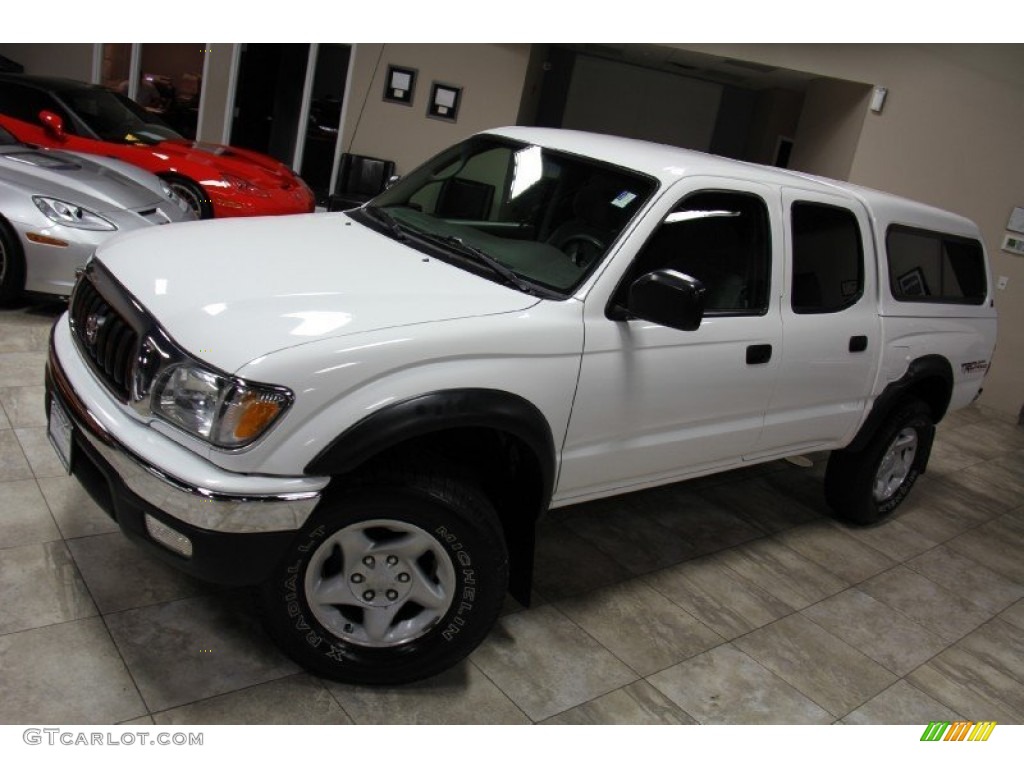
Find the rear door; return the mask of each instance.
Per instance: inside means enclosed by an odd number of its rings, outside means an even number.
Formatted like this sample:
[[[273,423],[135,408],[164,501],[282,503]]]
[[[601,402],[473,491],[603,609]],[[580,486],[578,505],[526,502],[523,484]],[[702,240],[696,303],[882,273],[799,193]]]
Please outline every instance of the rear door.
[[[875,256],[868,214],[862,204],[854,199],[794,189],[782,190],[783,215],[786,221],[785,256],[785,288],[781,309],[782,329],[781,370],[766,413],[765,426],[752,458],[844,444],[859,426],[878,366],[880,337]]]

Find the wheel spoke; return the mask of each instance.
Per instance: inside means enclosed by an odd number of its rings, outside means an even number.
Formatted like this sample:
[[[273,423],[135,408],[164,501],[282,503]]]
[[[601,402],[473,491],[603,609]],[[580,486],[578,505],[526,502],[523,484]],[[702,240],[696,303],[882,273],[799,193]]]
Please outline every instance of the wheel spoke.
[[[344,561],[344,567],[346,572],[350,571],[365,556],[373,551],[375,543],[362,529],[347,530],[343,535],[337,538],[341,548]]]
[[[446,606],[450,598],[445,592],[444,586],[433,582],[423,571],[419,565],[415,565],[412,570],[413,584],[409,594],[408,599],[426,608],[439,609]]]
[[[422,556],[429,548],[428,544],[421,537],[407,534],[400,538],[389,541],[379,546],[379,553],[387,555],[394,555],[402,559],[413,561]]]
[[[319,581],[313,587],[311,599],[321,605],[360,605],[353,593],[344,574],[339,574]]]
[[[381,643],[385,641],[394,619],[402,604],[396,604],[385,607],[368,608],[364,610],[363,627],[368,638],[375,643]]]

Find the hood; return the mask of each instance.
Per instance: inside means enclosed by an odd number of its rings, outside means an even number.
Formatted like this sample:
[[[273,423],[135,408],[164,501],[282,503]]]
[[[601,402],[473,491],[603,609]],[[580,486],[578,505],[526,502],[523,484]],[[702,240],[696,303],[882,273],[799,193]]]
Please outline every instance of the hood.
[[[357,223],[344,214],[317,214],[205,221],[128,233],[97,249],[97,257],[179,344],[192,354],[230,373],[263,354],[313,341],[408,325],[523,310],[537,303],[538,299],[426,255]]]
[[[161,196],[116,171],[77,155],[16,145],[0,146],[0,184],[18,188],[26,194],[58,198],[90,209],[97,213],[154,206],[165,201]]]
[[[225,145],[200,142],[176,141],[164,141],[154,147],[145,147],[147,151],[167,155],[170,160],[180,160],[204,165],[214,170],[219,174],[226,173],[231,174],[261,186],[288,189],[297,185],[298,180],[288,167],[274,159],[262,154]]]

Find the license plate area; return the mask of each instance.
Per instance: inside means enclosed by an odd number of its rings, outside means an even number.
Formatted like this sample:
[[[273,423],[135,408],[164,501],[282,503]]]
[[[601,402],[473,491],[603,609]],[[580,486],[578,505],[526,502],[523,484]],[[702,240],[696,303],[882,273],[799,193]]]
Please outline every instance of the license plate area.
[[[74,426],[69,416],[64,408],[56,398],[51,398],[48,421],[48,438],[66,471],[70,474],[73,445],[73,434]]]

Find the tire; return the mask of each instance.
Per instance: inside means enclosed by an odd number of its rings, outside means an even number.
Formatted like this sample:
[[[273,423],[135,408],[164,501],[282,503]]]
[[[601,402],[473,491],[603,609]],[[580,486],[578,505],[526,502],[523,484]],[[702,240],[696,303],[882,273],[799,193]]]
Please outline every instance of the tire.
[[[25,283],[25,261],[22,246],[16,234],[6,221],[0,218],[0,306],[5,306],[14,302],[22,296]]]
[[[285,558],[261,589],[264,623],[284,651],[308,671],[342,682],[376,685],[406,683],[434,675],[454,665],[480,644],[497,619],[508,583],[508,556],[500,524],[491,503],[471,485],[431,473],[404,473],[374,478],[324,501],[296,536]]]
[[[177,196],[185,201],[198,219],[210,219],[214,216],[212,204],[207,194],[201,186],[189,179],[179,176],[168,176],[163,178]]]
[[[875,523],[888,515],[902,503],[920,474],[925,472],[935,432],[930,410],[922,401],[912,400],[896,408],[862,450],[856,452],[843,450],[833,452],[826,467],[825,492],[828,503],[838,514],[852,522],[864,525]]]

